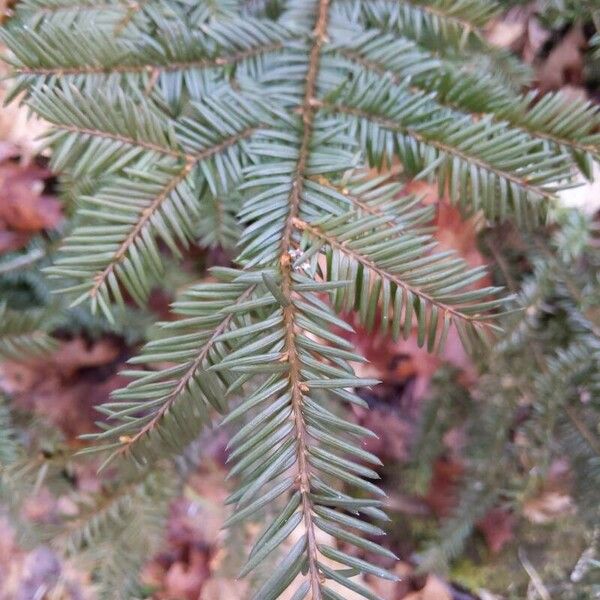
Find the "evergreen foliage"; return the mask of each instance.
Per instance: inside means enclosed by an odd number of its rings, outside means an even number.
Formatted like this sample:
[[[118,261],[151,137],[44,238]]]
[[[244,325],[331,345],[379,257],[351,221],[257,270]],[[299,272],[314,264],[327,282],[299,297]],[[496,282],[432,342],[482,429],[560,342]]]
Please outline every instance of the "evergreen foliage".
[[[461,395],[463,408],[433,415],[423,422],[420,439],[414,450],[418,452],[425,444],[440,449],[442,436],[453,423],[467,415],[469,469],[464,477],[464,488],[456,511],[442,525],[438,541],[424,556],[423,565],[431,568],[445,566],[462,551],[478,520],[495,504],[518,515],[526,510],[527,502],[539,493],[555,460],[569,456],[578,514],[593,533],[599,518],[597,500],[600,414],[598,410],[600,349],[598,342],[598,270],[597,228],[578,213],[562,214],[563,226],[548,245],[540,239],[528,253],[534,262],[532,274],[525,280],[516,303],[522,310],[506,319],[504,332],[490,355],[481,363],[481,380],[471,395],[443,374],[429,402],[435,407],[450,397]],[[571,591],[570,583],[556,589],[556,596],[571,597],[566,593],[592,593],[598,586],[593,583]],[[425,468],[438,454],[435,450],[417,458],[425,461]],[[592,534],[591,548],[598,546]],[[476,407],[484,402],[485,410]]]
[[[33,310],[23,311],[16,311],[8,309],[6,305],[0,305],[0,356],[4,358],[10,358],[14,359],[35,357],[51,350],[53,346],[53,340],[43,328],[51,327],[52,323],[43,312]]]
[[[594,162],[600,161],[600,113],[592,103],[521,91],[530,74],[515,58],[485,43],[481,30],[501,9],[492,0],[407,0],[143,1],[22,0],[1,33],[13,68],[12,98],[21,94],[30,109],[53,125],[47,137],[54,169],[62,174],[66,197],[76,201],[73,223],[47,273],[60,294],[100,315],[117,329],[131,300],[144,306],[153,287],[193,241],[235,249],[234,267],[212,269],[210,281],[188,287],[172,307],[180,319],[160,323],[126,375],[131,381],[100,409],[104,417],[87,450],[106,453],[106,463],[126,470],[104,497],[82,500],[81,512],[60,538],[71,551],[120,548],[95,572],[105,597],[135,595],[135,573],[162,518],[173,484],[162,477],[166,458],[181,455],[209,423],[236,424],[229,446],[233,490],[229,526],[276,506],[250,552],[243,576],[277,555],[277,563],[253,597],[274,600],[291,587],[294,600],[341,598],[330,586],[333,581],[367,599],[378,597],[354,578],[361,573],[393,580],[394,554],[371,539],[381,533],[383,491],[376,485],[378,459],[362,448],[361,439],[374,434],[350,421],[343,410],[346,405],[366,406],[358,390],[378,381],[356,376],[352,365],[363,360],[344,336],[350,327],[338,313],[356,312],[367,329],[405,338],[415,333],[419,345],[441,352],[450,328],[455,327],[467,349],[476,352],[492,343],[504,325],[514,325],[486,355],[482,390],[490,391],[481,417],[501,419],[493,434],[481,442],[481,455],[497,453],[508,424],[507,398],[519,395],[518,383],[498,386],[498,377],[518,370],[543,298],[559,293],[569,320],[568,340],[559,348],[543,348],[538,378],[525,382],[541,402],[535,414],[577,458],[578,468],[598,476],[597,456],[583,443],[574,395],[598,367],[597,331],[590,322],[585,292],[575,299],[566,280],[550,285],[563,263],[542,260],[522,298],[508,298],[498,286],[472,288],[486,273],[469,267],[455,253],[436,250],[430,227],[433,210],[403,191],[402,180],[411,177],[437,182],[466,215],[481,211],[490,222],[512,220],[525,229],[557,219],[557,193],[581,175],[591,179]],[[42,352],[52,344],[48,319],[2,307],[0,353],[11,356]],[[474,490],[477,506],[444,540],[459,547],[482,510],[501,494],[496,477],[505,461]],[[322,541],[321,532],[381,559],[369,562]]]

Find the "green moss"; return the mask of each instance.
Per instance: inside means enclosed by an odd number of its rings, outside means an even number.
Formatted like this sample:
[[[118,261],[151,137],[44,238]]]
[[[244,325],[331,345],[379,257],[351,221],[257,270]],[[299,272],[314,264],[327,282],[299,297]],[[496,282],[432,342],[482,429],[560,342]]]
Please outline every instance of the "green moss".
[[[516,540],[506,546],[502,552],[494,556],[481,545],[476,542],[471,545],[468,557],[464,556],[453,563],[450,574],[452,579],[472,590],[485,589],[511,599],[524,599],[529,582],[529,577],[519,558],[519,548],[539,574],[542,580],[550,589],[557,587],[568,581],[571,572],[579,557],[588,544],[587,536],[588,530],[579,518],[574,515],[562,518],[547,525],[536,525],[524,520],[517,527]]]
[[[466,558],[461,558],[455,562],[451,570],[451,578],[467,588],[473,590],[487,587],[488,579],[488,573],[486,572],[489,566],[476,564],[473,560]]]

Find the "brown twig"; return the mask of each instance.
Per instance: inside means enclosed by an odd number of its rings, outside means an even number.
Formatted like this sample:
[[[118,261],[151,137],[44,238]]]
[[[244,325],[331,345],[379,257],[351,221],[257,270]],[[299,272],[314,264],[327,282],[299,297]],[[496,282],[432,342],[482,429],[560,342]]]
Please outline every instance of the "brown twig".
[[[282,293],[289,302],[283,311],[285,334],[285,350],[289,366],[289,379],[291,390],[291,401],[297,441],[297,485],[301,495],[303,516],[307,539],[308,567],[312,596],[312,600],[322,600],[321,585],[321,576],[318,566],[318,549],[312,513],[310,470],[308,459],[308,437],[303,412],[303,396],[307,387],[302,381],[300,359],[296,345],[295,307],[291,301],[292,293],[292,269],[290,253],[293,235],[296,228],[311,142],[316,111],[313,101],[315,94],[322,47],[326,40],[329,8],[329,0],[320,0],[306,78],[304,98],[301,108],[303,124],[303,130],[297,163],[289,201],[289,211],[280,246],[280,265],[282,277]]]

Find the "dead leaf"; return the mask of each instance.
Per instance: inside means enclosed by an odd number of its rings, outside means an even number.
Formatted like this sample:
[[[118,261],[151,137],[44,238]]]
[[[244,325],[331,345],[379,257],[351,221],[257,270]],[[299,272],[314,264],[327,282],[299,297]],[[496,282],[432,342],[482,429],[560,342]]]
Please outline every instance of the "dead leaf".
[[[478,241],[479,232],[483,223],[480,213],[464,219],[458,207],[451,203],[448,197],[440,197],[437,186],[426,182],[413,180],[405,188],[406,193],[421,195],[425,205],[435,205],[436,209],[434,221],[436,228],[434,235],[439,245],[437,250],[455,250],[472,268],[486,264],[485,259],[479,250]],[[484,279],[477,283],[477,287],[484,287],[489,284],[489,280]]]
[[[489,30],[486,37],[491,44],[499,47],[509,49],[518,44],[525,34],[526,28],[526,24],[525,20],[512,19],[514,20],[501,20],[495,23]]]
[[[545,44],[547,43],[551,36],[551,32],[542,25],[537,17],[534,16],[528,20],[524,45],[521,51],[521,55],[524,61],[529,64],[533,64],[536,59],[540,54]]]
[[[22,103],[23,95],[21,95],[9,104],[3,105],[9,83],[5,82],[0,85],[0,104],[2,108],[0,112],[0,139],[15,146],[23,164],[28,164],[32,158],[39,154],[44,144],[43,135],[49,129],[49,124],[43,120],[33,115],[26,104]],[[9,66],[5,62],[0,62],[0,76],[8,75]],[[0,0],[0,23],[2,14],[2,3],[9,6],[16,3],[12,0]]]
[[[202,591],[205,583],[210,575],[209,566],[209,553],[205,550],[200,550],[192,548],[189,556],[186,562],[180,561],[173,564],[168,570],[165,576],[164,583],[164,598],[175,598],[183,600],[199,600]]]
[[[413,438],[414,428],[412,424],[398,414],[385,410],[375,408],[367,411],[360,411],[358,422],[375,433],[377,438],[366,438],[363,443],[366,450],[376,455],[384,462],[405,462],[409,457],[410,444]]]
[[[109,338],[102,339],[90,344],[81,338],[77,337],[60,345],[59,349],[49,357],[50,362],[65,376],[69,377],[74,375],[76,371],[82,368],[95,367],[109,364],[117,358],[121,350],[116,340]]]
[[[571,481],[572,473],[567,460],[554,460],[550,468],[547,479],[540,488],[536,495],[526,500],[523,507],[523,515],[533,523],[543,524],[574,513],[576,509],[571,493]]]
[[[0,227],[0,254],[17,250],[25,246],[30,239],[30,235],[22,232],[17,232],[2,230]]]
[[[0,600],[30,600],[34,598],[41,598],[40,591],[45,592],[43,598],[49,600],[91,600],[95,597],[90,584],[89,576],[77,570],[68,562],[63,561],[50,549],[46,546],[39,546],[28,552],[24,552],[16,543],[13,530],[7,522],[0,520]]]
[[[248,590],[248,585],[246,581],[233,580],[220,577],[211,577],[206,583],[202,591],[202,596],[197,600],[244,600],[249,597]]]
[[[553,48],[545,60],[541,61],[537,68],[537,78],[539,87],[542,92],[560,89],[566,84],[580,87],[583,83],[584,52],[587,47],[587,41],[581,23],[573,26],[563,38]]]
[[[567,494],[556,491],[548,491],[526,502],[523,508],[523,515],[532,522],[538,524],[543,524],[575,512],[575,507],[571,496]]]
[[[449,515],[457,504],[459,492],[459,484],[465,469],[464,465],[456,458],[441,457],[435,461],[433,468],[433,474],[430,483],[429,490],[426,496],[425,501],[435,515],[439,517],[445,517]]]
[[[486,28],[486,38],[491,44],[509,51],[520,56],[525,63],[532,64],[539,56],[544,46],[553,33],[541,24],[538,14],[539,7],[534,1],[524,5],[514,6]]]
[[[12,9],[18,0],[0,0],[0,23],[4,23],[12,14]]]
[[[374,577],[368,577],[369,588],[382,599],[389,600],[402,600],[408,592],[414,589],[410,584],[410,577],[415,569],[409,564],[399,560],[392,570],[398,576],[399,581],[394,582]]]
[[[17,155],[17,150],[13,145],[2,142],[0,146],[0,253],[17,250],[26,245],[31,237],[43,230],[56,229],[62,221],[63,217],[61,204],[57,198],[43,193],[48,179],[53,176],[48,169],[34,164],[25,165],[8,159]]]
[[[44,359],[37,359],[27,363],[20,363],[5,361],[0,364],[0,390],[11,397],[15,405],[23,409],[44,416],[61,429],[74,442],[78,435],[91,431],[98,416],[94,406],[106,401],[113,390],[126,384],[127,380],[118,374],[121,363],[120,355],[122,350],[117,340],[106,338],[89,345],[79,337],[62,343],[57,351]]]
[[[6,162],[0,164],[0,222],[4,229],[20,232],[36,232],[46,229],[55,229],[62,220],[61,204],[57,198],[43,194],[45,183],[52,175],[48,169],[34,165],[24,166],[14,162]]]
[[[379,335],[368,332],[354,319],[352,323],[356,333],[349,337],[361,354],[367,359],[367,363],[356,365],[356,373],[362,377],[375,377],[381,379],[386,386],[396,386],[398,392],[404,396],[403,407],[413,403],[413,399],[419,400],[428,388],[430,379],[439,367],[442,361],[440,357],[427,352],[425,348],[419,348],[413,335],[407,340],[401,340],[394,342],[386,335]]]
[[[515,520],[514,515],[500,508],[492,508],[476,526],[482,533],[489,549],[494,554],[500,552],[506,544],[514,538],[514,532]]]
[[[453,600],[452,594],[448,586],[440,579],[433,575],[430,575],[427,579],[425,586],[419,591],[409,593],[404,596],[403,600]]]

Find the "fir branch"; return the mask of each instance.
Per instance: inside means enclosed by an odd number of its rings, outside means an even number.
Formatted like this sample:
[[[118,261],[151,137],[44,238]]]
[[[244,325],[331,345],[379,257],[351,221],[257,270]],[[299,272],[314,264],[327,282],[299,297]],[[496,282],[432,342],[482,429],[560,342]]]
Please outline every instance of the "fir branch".
[[[6,304],[0,304],[0,357],[15,360],[30,360],[44,355],[56,348],[56,341],[48,332],[53,323],[49,318],[49,313],[42,310],[31,309],[18,311],[7,307]]]
[[[4,275],[8,273],[26,268],[36,263],[46,257],[47,253],[43,250],[39,248],[34,248],[25,254],[16,256],[12,259],[0,262],[0,275]]]
[[[198,377],[199,372],[220,336],[229,329],[235,316],[235,312],[229,312],[213,329],[207,341],[200,346],[197,356],[187,365],[184,373],[176,382],[172,390],[161,398],[161,406],[147,423],[136,432],[134,436],[121,436],[120,440],[122,444],[118,450],[118,454],[124,454],[132,451],[133,447],[142,439],[159,428],[166,415],[172,410],[174,403],[180,401],[182,396],[188,389],[193,380]],[[233,308],[249,299],[256,290],[256,286],[249,286],[230,307]]]
[[[22,449],[21,448],[17,438],[17,432],[13,425],[13,421],[11,411],[7,403],[2,395],[0,395],[0,496],[2,496],[2,489],[4,485],[3,479],[4,479],[6,470],[12,466],[17,460]]]
[[[475,154],[470,154],[462,151],[458,148],[446,143],[442,140],[435,139],[432,135],[422,133],[413,128],[407,127],[395,121],[356,107],[335,103],[316,101],[317,105],[328,112],[346,114],[375,123],[388,130],[406,134],[417,141],[431,146],[443,152],[456,157],[468,163],[472,164],[528,191],[534,196],[551,200],[555,199],[555,194],[538,185],[531,184],[528,179],[502,169],[480,158]]]
[[[132,475],[121,471],[119,480],[105,483],[101,492],[97,495],[71,494],[71,499],[78,508],[77,514],[66,518],[58,525],[47,526],[42,532],[42,539],[49,539],[54,546],[62,550],[82,567],[87,567],[93,576],[95,590],[99,598],[129,600],[138,590],[138,570],[158,548],[168,512],[168,507],[177,490],[172,471],[164,465],[160,472],[148,471]]]
[[[376,555],[393,562],[394,554],[370,539],[382,531],[365,520],[385,520],[376,480],[379,459],[363,449],[361,439],[373,433],[351,421],[342,403],[366,407],[356,388],[377,382],[356,376],[351,364],[364,360],[339,331],[351,328],[336,312],[354,311],[366,328],[396,337],[416,334],[417,344],[439,351],[452,324],[469,350],[496,332],[504,304],[497,287],[475,287],[486,269],[471,269],[453,252],[433,253],[432,209],[402,190],[404,180],[414,175],[434,182],[467,212],[483,210],[490,219],[514,217],[526,226],[543,219],[559,188],[571,182],[574,163],[586,174],[597,157],[597,111],[584,102],[565,110],[558,96],[541,98],[514,92],[521,79],[515,64],[486,44],[479,33],[499,7],[491,1],[291,0],[276,5],[168,0],[125,11],[132,21],[115,37],[126,5],[116,0],[114,10],[80,0],[24,0],[31,10],[18,11],[2,35],[14,54],[15,82],[12,94],[24,91],[31,108],[55,126],[46,139],[53,150],[51,167],[60,171],[76,204],[75,224],[50,272],[71,293],[114,320],[114,303],[125,305],[124,290],[141,305],[164,272],[161,241],[176,258],[192,240],[239,246],[234,268],[214,268],[208,282],[192,286],[173,305],[179,320],[161,323],[125,374],[131,382],[98,409],[105,417],[89,451],[104,451],[153,472],[165,457],[179,456],[218,412],[224,426],[240,421],[228,445],[230,472],[237,484],[226,503],[236,506],[228,525],[274,509],[278,515],[258,535],[242,573],[248,574],[291,539],[296,539],[254,596],[258,600],[275,600],[303,573],[292,598],[320,600],[342,597],[330,588],[332,581],[365,598],[377,597],[353,576],[358,572],[394,580],[394,575],[362,557]],[[460,547],[473,527],[473,519],[499,492],[491,485],[496,469],[471,498],[450,541]],[[137,566],[121,558],[100,568],[99,575],[127,587]],[[529,320],[496,347],[499,353],[518,352],[528,337]],[[590,450],[565,414],[565,437],[578,443],[578,465],[588,468]],[[494,426],[494,450],[503,453],[511,414],[505,409]],[[556,407],[538,407],[545,427],[563,424]],[[580,329],[591,335],[580,308],[564,310]],[[527,317],[537,323],[547,292],[546,286]],[[98,9],[80,14],[57,7],[81,4]],[[375,177],[369,170],[398,164],[390,174]],[[490,397],[504,389],[490,375]],[[582,304],[561,289],[561,302]],[[323,543],[319,531],[334,538],[334,544]],[[543,284],[553,290],[549,268]],[[104,541],[92,538],[90,544],[105,549]],[[554,365],[548,371],[561,375],[565,370]],[[56,6],[47,14],[35,7]],[[546,389],[540,380],[532,393]]]
[[[431,297],[406,283],[398,277],[379,268],[377,264],[361,253],[352,249],[346,242],[341,242],[333,235],[331,235],[316,226],[311,225],[297,218],[294,225],[301,231],[305,231],[314,237],[322,239],[333,248],[341,252],[365,267],[377,273],[380,277],[396,284],[399,288],[404,289],[419,297],[423,298],[428,302],[435,305],[455,317],[467,320],[472,320],[478,317],[463,315],[451,307],[437,302]]]
[[[137,2],[130,0],[116,0],[95,2],[91,0],[73,0],[69,1],[59,0],[19,0],[14,9],[14,18],[23,20],[35,29],[43,27],[49,23],[72,23],[76,21],[83,22],[88,19],[93,20],[96,26],[119,35],[125,27],[119,29],[119,23],[123,22],[126,27],[139,11],[136,6],[144,5],[149,0],[141,0]]]
[[[18,28],[2,30],[2,36],[11,46],[16,57],[13,61],[16,73],[23,80],[16,88],[20,90],[27,81],[43,81],[49,86],[57,80],[53,77],[68,78],[75,81],[84,76],[89,82],[102,76],[102,82],[110,81],[109,76],[156,76],[182,71],[195,73],[199,71],[217,71],[225,67],[231,68],[260,59],[280,50],[290,40],[292,33],[289,29],[249,17],[233,21],[215,22],[202,26],[202,32],[189,30],[183,21],[168,25],[160,32],[159,43],[151,43],[142,39],[134,41],[121,39],[103,29],[95,30],[84,26],[74,32],[59,22],[46,25],[38,31],[24,33]],[[55,47],[64,38],[68,39],[77,36],[80,40],[81,47],[79,53],[71,53],[64,45]],[[110,58],[115,54],[119,56],[118,61]],[[181,37],[185,37],[185,43],[181,44]],[[31,60],[35,56],[35,65]]]
[[[322,48],[327,38],[329,7],[329,0],[319,0],[313,42],[309,56],[303,103],[301,107],[303,130],[289,203],[289,211],[281,240],[279,260],[282,280],[282,294],[287,303],[283,310],[285,334],[285,351],[289,368],[289,378],[294,424],[295,428],[298,477],[297,484],[301,496],[302,510],[306,539],[310,587],[313,600],[322,600],[321,583],[321,576],[318,565],[318,550],[312,509],[310,471],[308,460],[308,444],[305,419],[303,413],[303,397],[305,386],[302,381],[299,356],[296,345],[296,310],[292,301],[292,270],[290,252],[293,251],[292,238],[298,220],[300,203],[305,179],[316,110],[313,101],[315,95]]]
[[[600,458],[600,440],[590,431],[585,422],[581,420],[575,409],[567,404],[564,407],[565,412],[570,420],[579,432],[581,436],[586,442],[590,449]]]
[[[114,272],[116,265],[122,261],[141,233],[151,220],[154,215],[169,196],[177,187],[181,183],[189,176],[197,161],[195,160],[186,161],[185,166],[170,179],[160,192],[152,201],[148,207],[141,211],[139,218],[125,239],[119,246],[117,250],[108,262],[108,264],[104,270],[95,275],[93,279],[94,283],[89,294],[93,301],[99,292],[106,284],[108,279]],[[238,141],[236,136],[231,143]]]
[[[366,17],[381,28],[397,28],[417,40],[422,41],[426,38],[428,43],[440,45],[440,40],[458,47],[461,43],[464,47],[471,37],[482,38],[482,29],[498,12],[499,6],[496,2],[475,0],[468,0],[464,2],[454,2],[450,0],[436,0],[432,1],[410,0],[402,3],[398,3],[391,0],[383,0],[362,6]]]
[[[194,161],[194,157],[174,149],[155,144],[123,135],[119,134],[115,134],[101,130],[75,126],[75,125],[60,124],[52,123],[56,129],[84,136],[88,136],[111,140],[124,144],[141,148],[171,157],[185,159],[188,163]]]
[[[239,133],[228,137],[219,144],[198,153],[192,157],[187,159],[185,166],[171,178],[161,191],[154,199],[149,206],[142,211],[138,220],[127,237],[121,244],[105,269],[94,277],[94,284],[90,293],[92,300],[98,293],[100,288],[105,285],[107,280],[113,272],[117,263],[122,261],[141,233],[161,206],[178,185],[186,179],[198,163],[224,151],[228,148],[251,136],[257,128],[247,128]]]
[[[64,2],[60,0],[53,1],[43,0],[21,0],[17,6],[17,10],[26,10],[35,11],[36,13],[53,14],[57,12],[65,11],[69,10],[78,11],[89,9],[99,10],[110,9],[117,7],[130,8],[139,4],[133,0],[116,0],[105,2],[96,2],[93,0],[73,0],[69,2]],[[143,3],[147,0],[142,0]]]
[[[420,347],[427,341],[427,349],[441,351],[451,324],[455,325],[466,344],[468,339],[486,342],[499,328],[488,320],[499,317],[488,312],[503,305],[503,300],[493,299],[495,288],[486,288],[462,293],[457,291],[458,285],[464,289],[469,283],[483,276],[481,270],[467,270],[463,263],[449,260],[447,255],[420,257],[410,261],[415,256],[399,244],[396,259],[388,238],[381,241],[376,228],[373,237],[379,241],[377,246],[371,244],[368,236],[363,234],[370,222],[350,219],[341,221],[337,219],[334,227],[327,227],[327,221],[317,226],[297,220],[296,227],[330,246],[333,252],[344,256],[364,269],[360,282],[353,282],[357,292],[348,294],[346,306],[357,304],[361,318],[368,329],[372,329],[375,315],[374,310],[381,296],[383,318],[381,326],[384,332],[391,326],[393,338],[397,338],[402,330],[405,338],[411,333],[413,314],[416,320],[418,335],[417,343]],[[355,237],[347,235],[352,226],[362,233]],[[326,277],[335,280],[336,274],[328,269]],[[335,305],[339,310],[346,307],[338,300]],[[342,242],[337,237],[337,230],[344,234]],[[372,259],[368,253],[381,258],[381,267],[378,259]],[[305,259],[301,255],[296,264]],[[428,245],[424,243],[424,249],[431,249]],[[404,254],[405,264],[401,262]]]
[[[437,104],[453,111],[476,116],[488,115],[497,123],[509,123],[515,130],[537,139],[552,143],[560,154],[564,149],[588,155],[599,161],[597,128],[600,123],[600,112],[591,101],[572,101],[560,93],[547,94],[540,98],[537,92],[516,95],[505,87],[497,85],[490,77],[479,77],[431,54],[419,54],[418,46],[400,42],[393,36],[382,31],[371,30],[357,39],[340,43],[338,53],[365,70],[388,78],[397,85],[401,85],[410,77],[411,90],[415,92],[435,92]],[[591,168],[575,155],[575,164],[587,177],[591,179]]]
[[[371,215],[377,217],[388,217],[384,225],[397,231],[402,229],[414,232],[416,227],[432,221],[435,209],[433,206],[425,206],[415,210],[415,204],[421,204],[420,198],[403,194],[403,185],[392,180],[401,173],[401,169],[395,168],[380,177],[371,177],[359,174],[350,181],[335,183],[323,176],[308,178],[317,186],[331,190],[335,199],[348,206],[341,210],[354,210],[359,214]],[[336,211],[336,215],[343,214]],[[423,228],[417,231],[425,231]]]
[[[441,0],[429,3],[417,0],[409,0],[407,3],[426,14],[433,16],[441,22],[445,22],[452,23],[466,31],[480,31],[480,27],[485,25],[497,11],[497,6],[491,2],[487,4],[479,2],[464,2],[461,4],[452,3],[445,0]]]
[[[130,22],[135,18],[136,14],[143,10],[150,0],[129,0],[127,9],[126,13],[120,21],[116,24],[114,31],[115,35],[119,35],[122,31],[123,32]]]
[[[106,75],[115,73],[120,74],[132,74],[169,72],[193,69],[208,69],[239,64],[245,60],[282,49],[282,42],[275,42],[227,55],[223,55],[212,58],[197,59],[185,61],[177,61],[165,63],[150,63],[108,66],[98,65],[85,65],[70,67],[16,67],[15,72],[22,75],[63,76],[93,75],[98,74]]]

